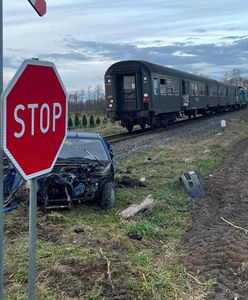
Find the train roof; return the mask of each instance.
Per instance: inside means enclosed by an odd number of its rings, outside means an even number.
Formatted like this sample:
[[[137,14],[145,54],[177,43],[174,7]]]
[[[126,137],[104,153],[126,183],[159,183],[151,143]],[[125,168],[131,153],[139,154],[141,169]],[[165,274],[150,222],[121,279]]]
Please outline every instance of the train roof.
[[[190,79],[196,81],[201,81],[211,83],[217,83],[225,85],[232,86],[216,80],[215,80],[201,76],[196,75],[171,68],[156,64],[147,61],[141,60],[128,60],[124,61],[121,61],[117,62],[110,66],[106,72],[105,76],[111,75],[110,74],[114,71],[123,71],[127,68],[131,68],[136,66],[136,68],[146,69],[146,71],[150,73],[154,73],[166,75],[182,78],[185,78]]]

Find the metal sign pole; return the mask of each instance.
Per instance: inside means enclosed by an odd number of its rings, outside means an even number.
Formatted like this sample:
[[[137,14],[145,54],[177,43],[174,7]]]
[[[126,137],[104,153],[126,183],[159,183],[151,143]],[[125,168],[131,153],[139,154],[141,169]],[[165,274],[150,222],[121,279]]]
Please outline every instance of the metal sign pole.
[[[0,117],[0,299],[4,298],[3,294],[4,284],[4,258],[3,260],[4,254],[4,223],[3,204],[4,200],[3,199],[3,179],[4,181],[3,174],[3,132],[2,127],[3,113],[1,108]],[[0,0],[0,95],[2,95],[3,89],[3,0]]]
[[[28,290],[28,299],[31,300],[35,300],[35,285],[36,263],[36,234],[37,212],[37,178],[34,178],[30,180],[31,184],[29,198],[29,269]]]

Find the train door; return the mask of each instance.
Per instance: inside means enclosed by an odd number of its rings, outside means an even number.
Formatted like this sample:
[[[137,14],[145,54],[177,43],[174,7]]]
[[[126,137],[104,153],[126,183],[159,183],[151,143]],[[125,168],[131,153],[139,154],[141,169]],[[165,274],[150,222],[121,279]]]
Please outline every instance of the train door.
[[[136,74],[134,73],[129,73],[131,74],[119,75],[117,77],[117,93],[119,93],[118,98],[120,98],[120,105],[121,111],[136,111],[137,109],[137,85]]]
[[[210,105],[210,100],[209,96],[210,96],[209,86],[207,83],[205,86],[206,103],[206,106],[209,107]]]
[[[184,107],[188,107],[190,103],[189,96],[189,82],[184,80],[182,82],[182,91],[183,101],[183,105]]]

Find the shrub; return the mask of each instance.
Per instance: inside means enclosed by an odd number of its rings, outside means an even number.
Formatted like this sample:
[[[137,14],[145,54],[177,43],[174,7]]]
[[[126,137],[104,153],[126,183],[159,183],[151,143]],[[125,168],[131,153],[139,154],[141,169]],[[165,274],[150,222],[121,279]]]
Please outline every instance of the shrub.
[[[108,122],[108,117],[107,119],[106,115],[102,121],[103,124],[107,124]]]
[[[84,113],[82,120],[82,125],[83,127],[87,127],[88,121],[86,116]]]
[[[73,127],[73,122],[70,114],[68,117],[68,127],[70,131],[71,127]]]
[[[95,126],[94,117],[92,114],[90,117],[89,123],[90,127],[94,127]]]
[[[79,127],[80,123],[80,121],[77,113],[76,112],[75,117],[74,123],[77,128]]]
[[[99,115],[96,119],[96,126],[99,126],[101,122],[100,121]]]

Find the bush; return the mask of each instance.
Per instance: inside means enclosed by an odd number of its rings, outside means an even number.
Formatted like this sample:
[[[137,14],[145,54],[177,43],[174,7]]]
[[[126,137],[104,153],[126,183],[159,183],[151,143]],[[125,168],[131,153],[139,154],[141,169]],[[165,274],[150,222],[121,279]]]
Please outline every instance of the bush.
[[[92,114],[90,117],[89,123],[90,127],[94,127],[95,126],[94,117]]]
[[[103,124],[107,124],[108,122],[108,118],[105,116],[102,122]]]
[[[73,122],[70,114],[68,117],[68,125],[69,131],[73,126]]]
[[[77,128],[79,127],[80,123],[80,121],[77,113],[76,112],[75,117],[74,123]]]
[[[101,122],[100,121],[99,115],[96,119],[96,126],[99,126]]]
[[[84,113],[82,121],[82,125],[83,127],[87,127],[88,121],[86,116]]]

